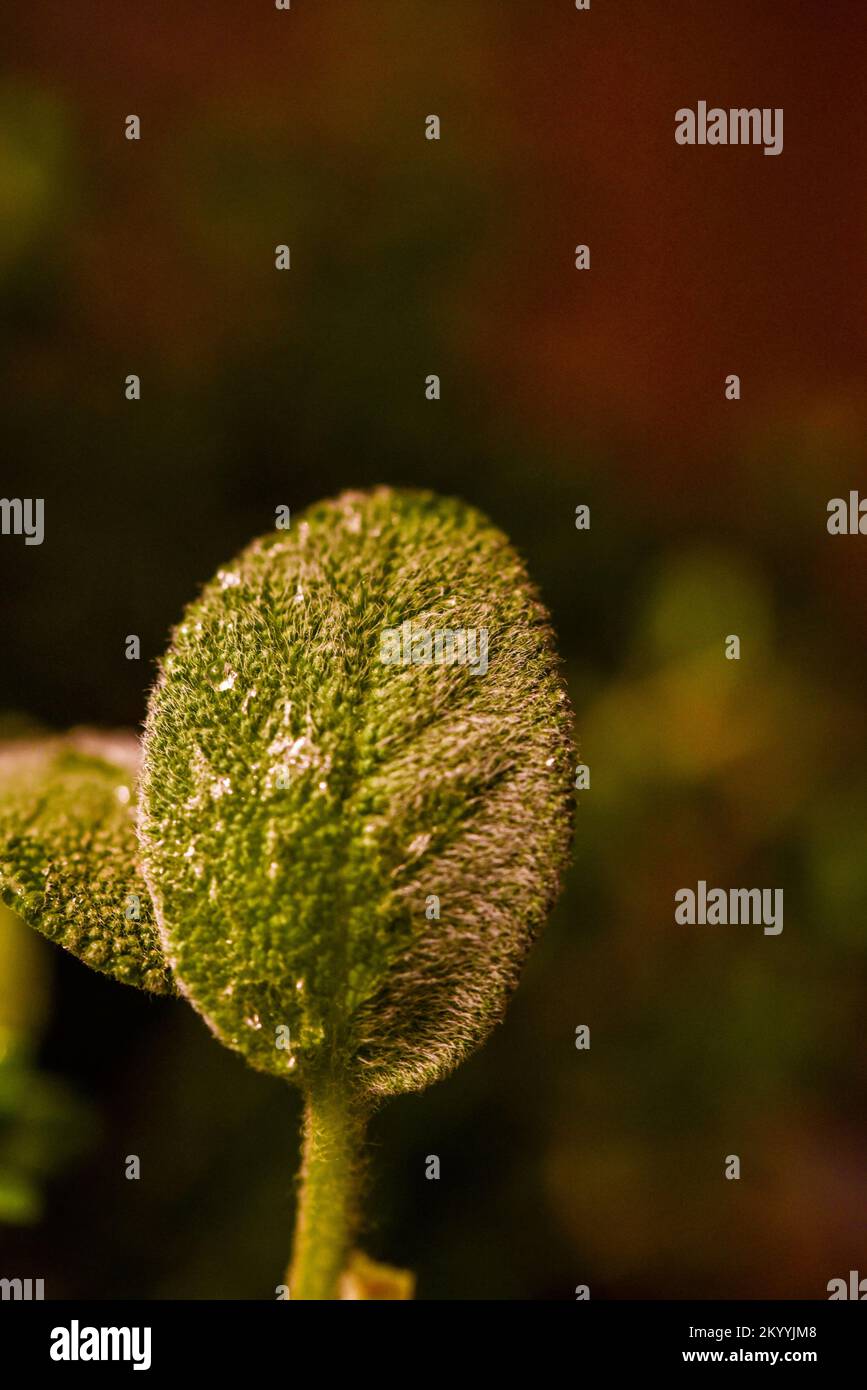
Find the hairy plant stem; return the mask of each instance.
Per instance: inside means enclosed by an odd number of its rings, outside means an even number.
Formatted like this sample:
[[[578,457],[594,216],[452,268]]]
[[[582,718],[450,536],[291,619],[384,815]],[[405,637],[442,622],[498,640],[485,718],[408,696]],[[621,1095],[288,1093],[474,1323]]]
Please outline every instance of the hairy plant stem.
[[[291,1299],[318,1300],[338,1298],[338,1280],[346,1265],[360,1216],[360,1192],[362,1177],[362,1154],[367,1113],[333,1081],[312,1086],[306,1097],[302,1170],[289,1285]]]

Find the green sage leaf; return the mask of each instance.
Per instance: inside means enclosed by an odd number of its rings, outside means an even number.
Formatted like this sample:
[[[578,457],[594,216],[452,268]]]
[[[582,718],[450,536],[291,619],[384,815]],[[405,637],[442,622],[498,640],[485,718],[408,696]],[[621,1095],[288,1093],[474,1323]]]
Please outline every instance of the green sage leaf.
[[[455,1066],[499,1021],[530,942],[552,905],[572,835],[572,719],[545,611],[509,541],[472,507],[431,495],[381,489],[317,504],[289,529],[256,541],[210,583],[176,629],[148,710],[142,787],[142,858],[170,962],[182,989],[219,1038],[259,1068],[311,1084],[332,1077],[364,1096],[379,1096],[423,1087]],[[390,661],[402,635],[419,659]],[[464,661],[459,640],[434,642],[443,633],[464,633]]]
[[[0,898],[26,922],[100,972],[154,993],[174,992],[158,940],[149,893],[137,867],[138,853],[135,822],[135,791],[140,759],[140,742],[132,735],[77,731],[67,736],[10,742],[0,746]]]

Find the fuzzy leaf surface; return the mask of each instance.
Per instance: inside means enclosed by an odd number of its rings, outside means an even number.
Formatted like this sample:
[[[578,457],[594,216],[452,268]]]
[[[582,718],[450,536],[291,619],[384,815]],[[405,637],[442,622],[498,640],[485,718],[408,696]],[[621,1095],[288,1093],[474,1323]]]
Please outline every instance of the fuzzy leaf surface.
[[[135,788],[141,749],[134,735],[77,731],[67,736],[10,742],[0,746],[0,898],[29,924],[96,970],[153,993],[175,992],[160,948],[149,893],[138,868],[138,848],[135,824]],[[138,920],[126,913],[139,912]]]
[[[310,1083],[333,1076],[369,1098],[423,1087],[456,1066],[500,1019],[530,943],[553,903],[572,834],[571,717],[546,613],[509,540],[472,507],[431,495],[379,489],[317,504],[291,527],[255,542],[209,584],[178,626],[151,699],[145,739],[141,827],[144,865],[169,959],[182,989],[219,1037],[261,1069]],[[383,631],[407,623],[413,633],[486,629],[489,667],[485,675],[468,664],[387,664],[381,660]],[[438,920],[427,912],[433,895],[440,901]]]

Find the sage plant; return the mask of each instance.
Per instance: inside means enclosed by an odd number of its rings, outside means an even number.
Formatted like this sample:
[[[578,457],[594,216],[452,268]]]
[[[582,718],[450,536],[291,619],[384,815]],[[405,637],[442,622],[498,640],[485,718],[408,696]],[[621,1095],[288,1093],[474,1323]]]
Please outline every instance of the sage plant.
[[[451,1071],[500,1021],[529,946],[551,908],[569,852],[573,806],[571,716],[546,612],[510,542],[473,507],[430,494],[381,488],[314,505],[293,525],[254,542],[208,584],[177,627],[151,693],[138,773],[136,740],[85,733],[9,747],[0,759],[0,893],[23,918],[97,969],[150,991],[183,994],[218,1039],[256,1067],[301,1087],[305,1098],[304,1148],[289,1288],[292,1299],[337,1298],[362,1221],[364,1134],[372,1110],[389,1096],[422,1089]]]

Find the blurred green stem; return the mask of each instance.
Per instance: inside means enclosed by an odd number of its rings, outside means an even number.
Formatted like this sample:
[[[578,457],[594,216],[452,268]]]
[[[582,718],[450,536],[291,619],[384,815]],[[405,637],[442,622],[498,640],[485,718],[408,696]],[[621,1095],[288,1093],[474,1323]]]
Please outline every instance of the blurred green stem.
[[[314,1300],[338,1298],[338,1279],[345,1268],[360,1215],[361,1159],[367,1115],[332,1081],[312,1087],[306,1098],[302,1171],[289,1287],[291,1299]]]

